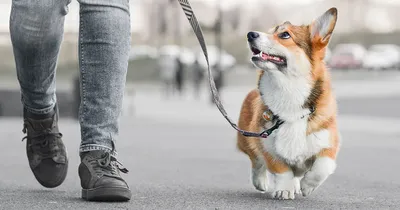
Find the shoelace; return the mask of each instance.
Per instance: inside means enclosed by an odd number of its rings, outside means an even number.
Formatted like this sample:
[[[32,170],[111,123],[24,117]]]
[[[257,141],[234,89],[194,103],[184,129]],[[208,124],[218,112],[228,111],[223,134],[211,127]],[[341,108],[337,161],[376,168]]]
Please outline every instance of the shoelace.
[[[124,173],[128,173],[130,171],[124,167],[116,158],[111,155],[112,151],[110,152],[105,153],[104,157],[97,159],[97,162],[100,167],[113,175],[117,175],[117,169],[122,172]]]
[[[29,138],[31,139],[35,139],[32,143],[32,149],[37,149],[37,151],[43,154],[47,154],[51,156],[52,154],[56,152],[58,148],[54,145],[55,141],[55,139],[63,137],[62,136],[62,134],[58,132],[53,132],[51,128],[47,128],[39,132],[33,132],[35,133],[29,136],[27,135],[22,138],[22,142],[23,141]],[[25,123],[22,132],[25,134],[27,134],[27,125]]]
[[[117,175],[117,169],[123,173],[127,173],[130,171],[124,167],[116,158],[111,155],[112,154],[115,152],[115,144],[113,140],[111,141],[112,145],[112,149],[110,152],[106,152],[103,157],[102,157],[99,159],[97,159],[97,163],[100,167],[101,168],[94,167],[100,170],[101,169],[105,170],[106,173],[109,172],[113,175]],[[95,171],[98,173],[104,172],[102,171]]]

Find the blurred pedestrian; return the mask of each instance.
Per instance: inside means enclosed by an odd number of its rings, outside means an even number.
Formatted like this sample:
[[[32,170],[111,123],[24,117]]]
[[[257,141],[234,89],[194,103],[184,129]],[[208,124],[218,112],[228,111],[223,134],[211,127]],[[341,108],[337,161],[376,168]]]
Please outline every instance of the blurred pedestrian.
[[[184,69],[185,71],[184,65],[181,60],[179,56],[176,59],[176,64],[175,81],[176,88],[178,92],[178,93],[181,97],[183,95],[184,79]]]
[[[163,90],[162,91],[165,98],[168,98],[174,95],[176,86],[175,84],[175,80],[177,68],[177,64],[173,55],[167,54],[163,54],[159,57],[158,62],[158,67],[163,86]]]
[[[77,0],[80,4],[79,57],[81,97],[79,119],[81,131],[80,148],[80,164],[78,169],[82,191],[81,197],[86,200],[107,201],[123,201],[131,199],[131,191],[128,185],[121,176],[120,172],[127,173],[127,169],[123,168],[117,160],[117,156],[115,140],[119,132],[118,120],[120,116],[127,71],[130,46],[130,18],[129,1],[105,0]],[[56,82],[55,78],[58,55],[63,37],[65,16],[68,12],[68,5],[72,0],[43,0],[39,1],[23,0],[12,0],[12,6],[10,18],[10,33],[16,65],[17,74],[22,96],[24,127],[23,132],[28,134],[22,139],[26,140],[26,150],[30,168],[38,182],[45,187],[53,188],[62,184],[66,177],[68,169],[68,158],[67,153],[58,124],[59,114],[56,95]],[[76,142],[73,138],[67,141]]]
[[[204,70],[197,59],[196,59],[193,65],[192,77],[193,81],[194,89],[194,96],[197,100],[198,99],[200,98],[201,86],[202,83],[204,78]]]
[[[223,70],[220,64],[216,63],[218,64],[213,65],[213,67],[212,71],[216,88],[220,95],[223,86],[224,78]],[[215,104],[214,103],[213,95],[212,94],[210,95],[211,99],[211,103]]]

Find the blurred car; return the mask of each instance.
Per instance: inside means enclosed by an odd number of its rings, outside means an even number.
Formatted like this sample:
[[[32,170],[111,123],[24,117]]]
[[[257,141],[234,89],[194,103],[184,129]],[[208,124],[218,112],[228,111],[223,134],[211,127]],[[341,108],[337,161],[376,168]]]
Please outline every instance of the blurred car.
[[[335,48],[332,53],[332,54],[331,58],[329,62],[329,66],[332,68],[341,69],[354,69],[361,68],[363,64],[363,59],[365,55],[366,51],[366,50],[362,45],[358,44],[340,44],[335,47]]]
[[[398,69],[400,66],[400,49],[398,46],[390,44],[379,44],[377,45],[373,45],[369,48],[367,53],[363,60],[363,67],[369,69],[375,69],[379,70],[388,69]]]
[[[135,110],[135,105],[134,101],[135,93],[134,89],[130,88],[127,87],[124,92],[124,98],[122,106],[121,115],[125,117],[130,117],[134,116]]]
[[[147,58],[149,58],[154,59],[158,57],[158,53],[157,48],[146,45],[133,45],[131,48],[129,56],[129,59],[132,60]]]
[[[181,62],[185,64],[186,65],[193,65],[196,59],[196,56],[194,52],[190,49],[185,47],[181,47],[180,56],[180,58]]]
[[[192,65],[194,62],[196,57],[194,53],[191,49],[185,47],[181,47],[177,45],[165,45],[160,48],[160,55],[169,55],[174,57],[177,58],[179,57],[181,62],[186,65]]]
[[[162,55],[177,56],[179,55],[181,50],[179,46],[177,45],[163,45],[165,46],[161,46],[159,50],[159,54]]]
[[[224,71],[233,68],[236,64],[236,58],[224,50],[221,50],[221,62],[222,70]],[[217,46],[213,45],[208,45],[206,46],[207,48],[210,66],[215,66],[218,62],[220,50]],[[206,69],[207,65],[203,52],[199,46],[195,51],[196,53],[196,58],[201,66]]]
[[[324,59],[325,63],[327,63],[328,64],[332,56],[332,50],[331,52],[330,48],[326,48],[325,56]]]

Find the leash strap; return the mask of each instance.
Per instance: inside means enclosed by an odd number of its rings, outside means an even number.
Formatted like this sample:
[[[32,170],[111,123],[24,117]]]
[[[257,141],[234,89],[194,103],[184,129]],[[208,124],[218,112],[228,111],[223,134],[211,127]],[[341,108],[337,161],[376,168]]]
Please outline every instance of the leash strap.
[[[218,92],[215,85],[214,78],[213,78],[209,62],[208,54],[202,30],[199,24],[191,6],[188,0],[178,0],[198,40],[201,47],[207,63],[208,69],[208,79],[214,101],[220,112],[233,128],[243,135],[249,137],[257,137],[266,138],[284,122],[279,119],[274,126],[269,129],[265,130],[260,133],[251,132],[240,129],[229,117],[226,112],[224,106],[223,106]]]

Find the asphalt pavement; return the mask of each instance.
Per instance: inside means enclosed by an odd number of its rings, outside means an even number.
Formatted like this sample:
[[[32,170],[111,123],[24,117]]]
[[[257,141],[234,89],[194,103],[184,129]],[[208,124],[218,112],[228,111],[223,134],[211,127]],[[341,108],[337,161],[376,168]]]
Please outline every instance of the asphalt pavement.
[[[132,116],[123,116],[121,120],[121,132],[117,145],[120,160],[130,171],[125,177],[132,189],[133,195],[131,202],[117,203],[88,203],[80,199],[80,183],[77,170],[79,164],[78,151],[80,135],[78,122],[67,119],[61,119],[60,126],[69,153],[70,163],[69,173],[63,185],[54,189],[45,189],[38,184],[30,171],[25,152],[25,142],[21,142],[22,136],[22,121],[18,118],[0,118],[0,134],[2,138],[0,150],[0,209],[120,209],[306,209],[400,209],[400,170],[399,166],[400,156],[400,91],[399,84],[390,78],[378,79],[374,77],[371,81],[362,80],[349,82],[340,80],[334,81],[339,103],[339,125],[343,139],[336,172],[319,188],[309,197],[298,196],[294,201],[283,201],[273,200],[255,190],[250,181],[250,162],[247,157],[239,152],[235,146],[235,132],[223,118],[216,108],[208,102],[205,92],[200,100],[196,100],[189,96],[181,98],[175,97],[168,100],[161,98],[157,88],[150,90],[144,86],[137,86],[134,100],[135,110]],[[240,104],[245,93],[253,87],[250,86],[226,88],[222,96],[228,112],[233,119],[237,119]],[[381,89],[387,89],[386,94],[382,94]],[[367,82],[369,89],[362,88]]]

